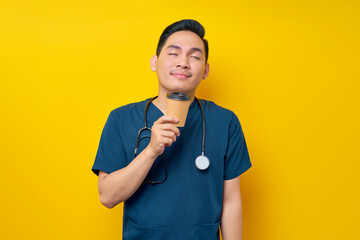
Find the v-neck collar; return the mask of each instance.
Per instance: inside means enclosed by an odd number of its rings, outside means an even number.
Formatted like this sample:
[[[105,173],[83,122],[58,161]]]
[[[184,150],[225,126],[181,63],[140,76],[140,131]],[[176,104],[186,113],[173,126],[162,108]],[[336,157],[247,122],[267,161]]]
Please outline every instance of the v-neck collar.
[[[163,113],[153,102],[151,102],[148,109],[147,116],[148,126],[151,127],[156,120],[165,115]],[[189,107],[189,108],[186,120],[187,123],[191,117],[192,116],[197,104],[196,100],[195,98]],[[149,99],[145,102],[147,102],[151,99]],[[186,122],[185,125],[186,127]]]

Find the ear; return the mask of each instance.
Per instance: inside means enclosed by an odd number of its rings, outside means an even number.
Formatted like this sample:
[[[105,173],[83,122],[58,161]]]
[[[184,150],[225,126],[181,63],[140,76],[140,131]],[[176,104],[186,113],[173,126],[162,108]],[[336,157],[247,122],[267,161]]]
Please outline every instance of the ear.
[[[206,63],[205,68],[205,69],[203,77],[204,81],[206,79],[209,73],[209,63]]]
[[[151,69],[154,73],[156,71],[157,57],[158,56],[154,55],[151,57],[150,64]]]

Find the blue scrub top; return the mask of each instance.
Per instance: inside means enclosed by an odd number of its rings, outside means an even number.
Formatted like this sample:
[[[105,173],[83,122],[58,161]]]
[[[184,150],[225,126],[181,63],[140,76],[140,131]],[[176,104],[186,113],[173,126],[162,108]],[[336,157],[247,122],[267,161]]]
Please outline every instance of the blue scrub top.
[[[237,177],[251,167],[248,151],[242,130],[238,119],[234,113],[217,105],[210,101],[200,100],[204,111],[206,126],[205,155],[210,159],[210,167],[204,171],[198,170],[195,165],[195,158],[201,154],[202,140],[202,120],[201,111],[197,101],[193,101],[189,108],[185,126],[180,128],[180,135],[172,145],[165,148],[164,155],[168,171],[168,177],[165,183],[155,185],[143,184],[129,199],[124,202],[123,235],[123,240],[157,240],[162,239],[173,240],[180,239],[218,240],[223,196],[223,181]],[[141,102],[129,104],[116,109],[111,112],[103,130],[95,162],[92,169],[97,176],[100,170],[110,173],[125,167],[133,160],[138,130],[144,126],[144,110],[148,99]],[[154,181],[162,180],[165,175],[164,166],[159,156],[154,163],[147,177]],[[147,119],[149,127],[164,114],[155,105],[151,103],[148,110]],[[148,145],[150,138],[145,138],[140,144],[138,154]]]

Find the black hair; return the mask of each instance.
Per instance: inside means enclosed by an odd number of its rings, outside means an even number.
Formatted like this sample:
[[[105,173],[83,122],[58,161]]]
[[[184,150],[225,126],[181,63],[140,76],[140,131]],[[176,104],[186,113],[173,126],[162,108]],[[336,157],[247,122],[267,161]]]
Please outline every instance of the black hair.
[[[207,62],[209,53],[208,40],[204,39],[205,31],[204,27],[198,22],[194,20],[190,19],[186,19],[175,22],[167,27],[166,28],[161,35],[157,46],[156,55],[159,56],[162,49],[170,35],[176,32],[181,31],[190,31],[198,35],[202,40],[204,44],[206,62]]]

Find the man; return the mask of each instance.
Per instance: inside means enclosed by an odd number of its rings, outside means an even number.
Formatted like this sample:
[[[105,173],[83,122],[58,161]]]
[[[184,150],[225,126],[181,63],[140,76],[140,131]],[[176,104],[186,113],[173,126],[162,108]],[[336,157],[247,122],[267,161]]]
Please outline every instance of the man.
[[[167,27],[162,34],[159,41],[156,54],[151,59],[151,69],[157,73],[159,85],[158,97],[151,102],[147,100],[117,108],[111,112],[103,130],[97,155],[92,169],[99,177],[98,184],[100,200],[106,207],[111,208],[124,201],[123,232],[123,240],[140,240],[165,239],[169,240],[188,239],[212,240],[219,239],[219,224],[224,240],[242,239],[242,214],[240,188],[240,175],[251,167],[244,136],[238,119],[232,112],[206,100],[194,101],[196,89],[201,81],[209,75],[208,52],[208,42],[204,39],[205,31],[201,24],[193,20],[182,20]],[[179,120],[174,117],[166,115],[166,94],[175,92],[184,93],[191,97],[192,102],[189,108],[185,126],[177,128],[174,124]],[[198,170],[194,163],[197,156],[201,155],[203,137],[205,137],[204,151],[211,163],[206,170]],[[138,131],[146,124],[151,128],[151,137],[143,139],[139,145],[138,154],[134,157],[134,149],[136,145]],[[203,110],[207,135],[203,136],[203,120],[201,106]],[[159,184],[146,184],[150,181],[162,182]],[[148,102],[148,110],[144,112]],[[166,165],[162,164],[165,159]]]

